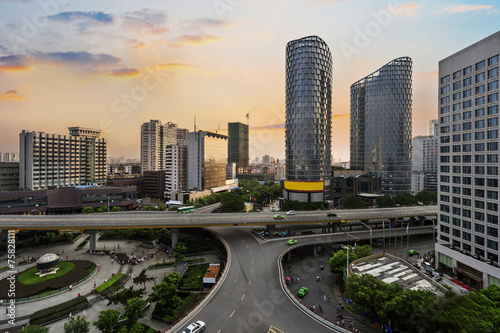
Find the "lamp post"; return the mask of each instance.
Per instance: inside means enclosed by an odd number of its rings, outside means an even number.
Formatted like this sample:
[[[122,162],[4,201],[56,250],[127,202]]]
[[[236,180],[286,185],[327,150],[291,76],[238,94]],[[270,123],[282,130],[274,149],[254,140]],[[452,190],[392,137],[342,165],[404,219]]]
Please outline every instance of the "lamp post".
[[[347,268],[346,277],[349,277],[349,247],[347,246],[342,246],[343,249],[347,249]]]
[[[372,228],[367,225],[361,221],[360,222],[360,223],[367,227],[368,229],[369,227],[370,233],[370,247],[373,248],[372,243]]]

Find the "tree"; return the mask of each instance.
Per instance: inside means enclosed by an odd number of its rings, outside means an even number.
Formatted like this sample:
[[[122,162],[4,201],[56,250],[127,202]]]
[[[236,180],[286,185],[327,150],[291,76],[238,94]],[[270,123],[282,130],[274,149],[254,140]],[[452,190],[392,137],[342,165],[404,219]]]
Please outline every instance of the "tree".
[[[98,214],[99,213],[101,213],[108,212],[108,208],[107,206],[103,206],[97,209]]]
[[[135,298],[130,299],[127,301],[127,305],[125,307],[125,311],[124,316],[129,319],[133,323],[137,322],[138,320],[139,319],[145,316],[145,308],[147,304],[147,301],[139,297],[135,297]]]
[[[143,333],[145,329],[145,328],[142,324],[137,322],[138,323],[136,323],[129,327],[123,327],[117,332],[120,333]]]
[[[99,315],[98,320],[93,322],[93,325],[103,333],[113,333],[117,331],[119,326],[118,324],[120,315],[119,311],[108,309],[110,310],[105,310],[101,311]]]
[[[343,249],[342,249],[338,251],[330,258],[329,263],[329,268],[330,272],[334,273],[335,272],[341,272],[347,264],[347,250]],[[354,252],[353,249],[350,245],[349,248],[349,262],[351,262],[359,258],[357,256]]]
[[[91,207],[86,207],[82,209],[82,214],[90,214],[95,212],[93,208]]]
[[[413,206],[417,204],[417,200],[415,197],[408,193],[403,193],[403,194],[395,196],[394,199],[394,200],[396,203],[396,205],[405,206],[410,207],[408,206]]]
[[[181,242],[178,242],[175,249],[174,258],[175,258],[177,263],[181,262],[185,259],[185,255],[184,254],[186,251],[187,250],[185,245]]]
[[[384,196],[376,199],[376,203],[379,208],[384,208],[395,207],[396,205],[396,203],[392,197],[388,196]]]
[[[366,205],[364,201],[360,198],[355,195],[352,195],[348,197],[342,202],[343,207],[347,209],[357,209],[366,208]]]
[[[64,324],[64,332],[67,333],[88,333],[90,330],[89,326],[90,324],[85,318],[78,315],[79,316],[69,318],[69,321]]]
[[[137,289],[138,290],[133,289],[133,285],[128,288],[124,288],[123,285],[119,285],[120,292],[116,291],[112,294],[108,294],[106,297],[108,300],[108,306],[111,304],[120,304],[124,306],[125,306],[128,300],[132,298],[139,297],[140,297],[144,294],[145,290],[145,288]]]
[[[133,282],[134,284],[138,284],[142,283],[144,285],[144,289],[146,287],[145,284],[150,281],[154,281],[156,279],[153,277],[148,277],[146,274],[147,269],[145,268],[140,272],[138,276],[133,278]]]
[[[425,205],[435,204],[437,201],[437,194],[436,192],[432,192],[427,190],[423,190],[415,195],[415,197],[417,200],[417,201],[422,203]]]
[[[24,328],[23,333],[48,333],[50,328],[38,325],[29,325]]]
[[[239,212],[243,211],[244,207],[244,200],[241,196],[234,192],[226,192],[221,194],[221,200],[222,210],[225,212]]]
[[[355,255],[356,253],[357,259],[360,259],[371,255],[372,253],[372,248],[368,245],[365,245],[361,246],[357,246],[353,248]]]

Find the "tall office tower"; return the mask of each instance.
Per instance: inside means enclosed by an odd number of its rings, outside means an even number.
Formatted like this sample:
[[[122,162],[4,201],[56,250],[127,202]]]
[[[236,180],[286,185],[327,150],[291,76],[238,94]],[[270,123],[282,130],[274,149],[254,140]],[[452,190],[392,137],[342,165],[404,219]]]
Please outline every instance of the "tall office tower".
[[[204,131],[188,133],[188,139],[187,156],[188,154],[187,165],[189,166],[188,175],[188,190],[207,190],[226,185],[226,173],[228,137],[220,134]]]
[[[310,36],[289,42],[286,47],[286,131],[285,142],[286,166],[284,188],[284,195],[286,200],[297,200],[303,202],[322,202],[328,198],[331,174],[331,112],[332,58],[329,48],[323,40],[316,36]]]
[[[79,127],[69,127],[70,135],[49,134],[42,132],[32,132],[23,130],[20,135],[19,189],[37,190],[70,186],[92,184],[103,185],[106,181],[106,157],[107,151],[106,140],[100,137],[101,131]]]
[[[232,123],[228,123],[228,164],[236,163],[236,173],[246,173],[248,169],[249,163],[249,129],[248,125],[238,122],[234,122]]]
[[[382,176],[382,194],[392,196],[411,192],[412,150],[412,60],[408,57],[401,57],[390,62],[371,74],[351,85],[350,152],[351,168],[362,170],[367,173]]]
[[[170,192],[181,192],[187,190],[187,140],[184,140],[183,144],[168,145],[166,148],[166,159],[165,182],[165,197],[170,198]]]
[[[157,171],[165,169],[164,163],[165,157],[164,159],[165,147],[163,142],[164,134],[164,127],[160,120],[150,120],[150,121],[142,124],[141,129],[141,172],[148,171]]]
[[[262,164],[267,165],[271,164],[270,163],[271,157],[268,155],[264,155],[262,158]]]
[[[438,159],[438,120],[431,120],[429,123],[429,136],[418,136],[413,138],[413,171],[421,171],[424,173],[423,188],[430,191],[437,192],[437,181]],[[414,192],[413,188],[411,192]]]
[[[444,59],[439,62],[439,126],[440,132],[439,151],[438,234],[438,242],[435,247],[437,263],[454,270],[459,280],[476,289],[485,288],[492,284],[500,285],[500,268],[498,268],[499,246],[498,220],[499,216],[498,176],[499,116],[499,73],[500,31]]]

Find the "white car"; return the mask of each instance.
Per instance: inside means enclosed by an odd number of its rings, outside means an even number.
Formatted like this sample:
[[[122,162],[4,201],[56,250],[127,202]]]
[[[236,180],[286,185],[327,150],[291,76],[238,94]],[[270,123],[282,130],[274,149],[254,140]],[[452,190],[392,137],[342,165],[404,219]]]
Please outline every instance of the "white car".
[[[291,210],[287,212],[286,215],[295,215],[296,213],[296,211],[295,210]]]
[[[184,333],[197,333],[203,331],[205,328],[205,323],[202,321],[196,321],[189,325],[183,332]]]

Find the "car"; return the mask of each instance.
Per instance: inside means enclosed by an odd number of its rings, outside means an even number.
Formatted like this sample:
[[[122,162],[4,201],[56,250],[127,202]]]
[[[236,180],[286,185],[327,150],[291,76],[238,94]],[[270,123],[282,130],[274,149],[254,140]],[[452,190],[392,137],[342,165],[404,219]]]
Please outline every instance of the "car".
[[[296,213],[296,211],[295,210],[291,210],[287,212],[286,215],[295,215]]]
[[[203,331],[205,328],[205,323],[202,321],[197,321],[192,323],[182,332],[185,333],[197,333]]]
[[[284,219],[284,216],[279,214],[275,214],[277,215],[274,215],[274,219]]]
[[[410,249],[409,251],[408,249],[408,254],[409,256],[418,255],[419,253],[419,251],[418,250]]]
[[[291,239],[287,241],[287,245],[292,245],[297,243],[297,240],[293,239]]]
[[[282,233],[278,231],[274,231],[276,232],[273,232],[273,236],[277,237],[281,237],[282,235]]]
[[[298,290],[298,295],[299,297],[303,297],[307,294],[308,290],[308,288],[306,287],[301,287],[299,291]]]
[[[337,217],[337,214],[333,212],[329,212],[328,211],[327,216],[332,217]]]

